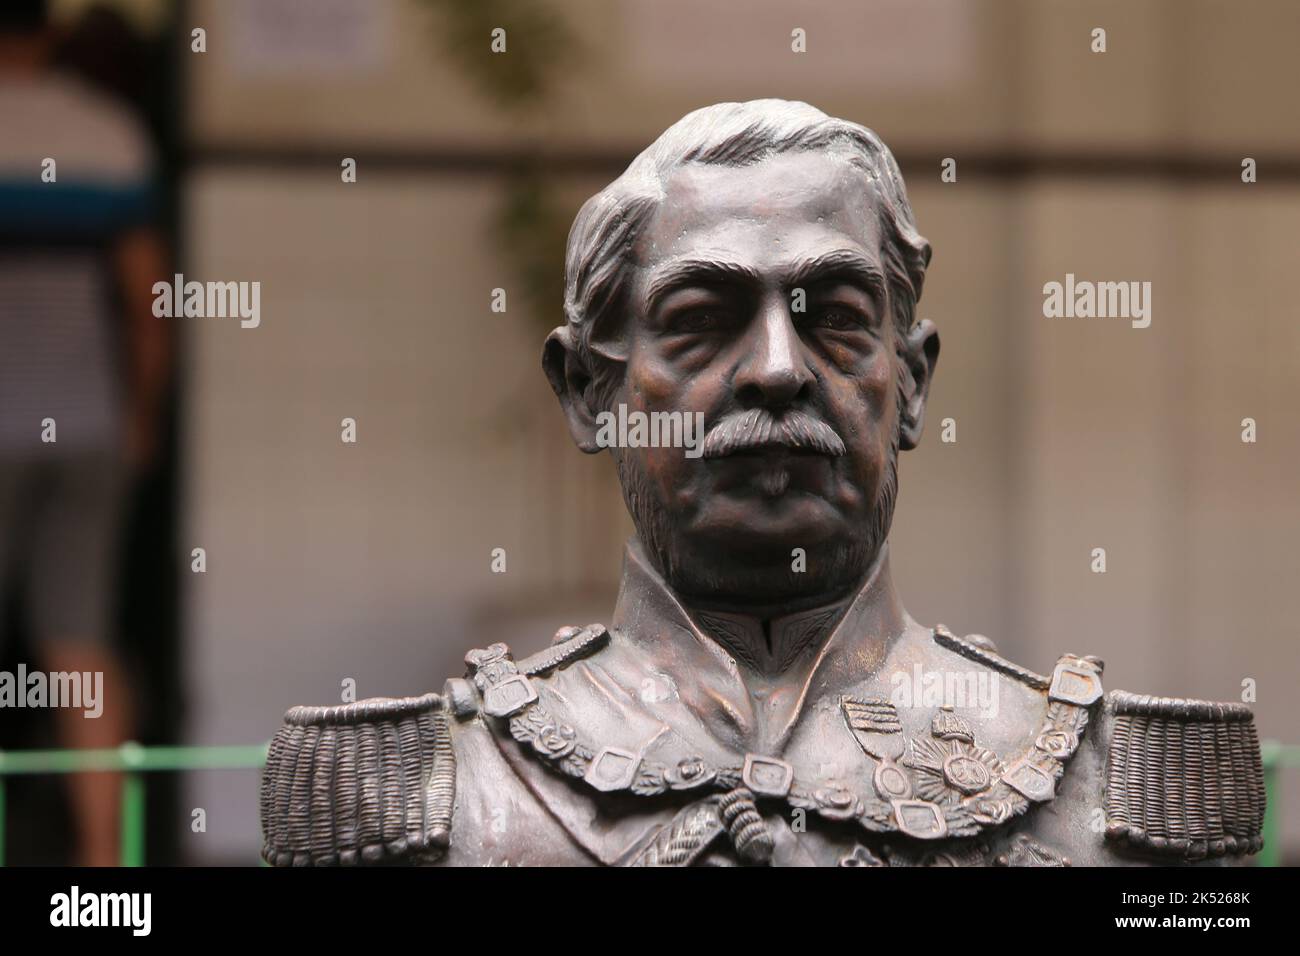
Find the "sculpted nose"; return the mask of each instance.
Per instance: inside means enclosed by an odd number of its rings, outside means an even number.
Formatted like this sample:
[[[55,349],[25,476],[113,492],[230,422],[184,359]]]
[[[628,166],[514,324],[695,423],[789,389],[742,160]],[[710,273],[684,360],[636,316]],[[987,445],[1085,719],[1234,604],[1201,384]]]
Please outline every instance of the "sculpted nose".
[[[805,360],[804,347],[783,296],[778,295],[763,304],[761,313],[754,318],[745,340],[746,354],[734,377],[734,389],[742,404],[748,407],[790,405],[806,395],[814,377]]]

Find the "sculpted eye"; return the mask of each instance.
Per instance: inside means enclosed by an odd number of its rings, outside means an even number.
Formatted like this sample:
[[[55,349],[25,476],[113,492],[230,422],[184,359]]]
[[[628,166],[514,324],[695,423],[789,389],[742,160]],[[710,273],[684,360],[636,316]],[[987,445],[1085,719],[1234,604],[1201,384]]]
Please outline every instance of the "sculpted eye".
[[[715,310],[692,310],[675,317],[670,324],[672,332],[696,334],[716,330],[724,324],[725,318],[721,313]]]
[[[817,310],[811,323],[815,327],[835,331],[844,331],[860,329],[864,327],[864,319],[855,310],[841,306],[827,306]]]

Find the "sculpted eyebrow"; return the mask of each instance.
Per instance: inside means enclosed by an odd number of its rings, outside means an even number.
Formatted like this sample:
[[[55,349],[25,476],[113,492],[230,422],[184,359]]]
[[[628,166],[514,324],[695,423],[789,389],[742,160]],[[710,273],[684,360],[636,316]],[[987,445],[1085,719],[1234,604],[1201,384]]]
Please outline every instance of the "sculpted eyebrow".
[[[735,283],[758,284],[761,280],[757,272],[740,264],[708,259],[693,259],[673,263],[652,279],[647,290],[647,305],[653,309],[660,299],[669,293],[681,288],[716,286]]]
[[[845,251],[832,253],[799,262],[791,271],[788,285],[792,288],[802,287],[833,280],[840,280],[858,286],[869,294],[879,303],[884,303],[886,287],[884,274],[873,262],[856,252]]]

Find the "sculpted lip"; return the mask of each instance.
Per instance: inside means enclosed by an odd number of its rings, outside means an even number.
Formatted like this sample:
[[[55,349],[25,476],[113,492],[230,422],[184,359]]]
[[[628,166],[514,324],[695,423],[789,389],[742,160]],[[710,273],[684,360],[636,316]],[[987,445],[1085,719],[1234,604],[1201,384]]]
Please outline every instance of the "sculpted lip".
[[[839,457],[829,452],[816,448],[792,446],[778,442],[771,442],[763,444],[753,445],[712,456],[710,460],[742,459],[775,461],[789,457],[816,458],[828,458]]]
[[[835,456],[811,449],[794,449],[781,445],[767,445],[734,451],[721,458],[714,459],[713,484],[715,492],[734,495],[758,492],[765,497],[777,497],[787,493],[809,493],[823,498],[829,491],[828,482],[832,480]]]

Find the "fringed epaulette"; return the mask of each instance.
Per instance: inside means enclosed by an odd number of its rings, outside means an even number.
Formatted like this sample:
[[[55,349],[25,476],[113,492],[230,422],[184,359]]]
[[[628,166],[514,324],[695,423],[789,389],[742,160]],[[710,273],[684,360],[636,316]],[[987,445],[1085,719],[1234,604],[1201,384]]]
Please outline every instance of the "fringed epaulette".
[[[291,708],[270,746],[261,784],[261,813],[265,861],[276,866],[337,865],[427,861],[438,859],[448,846],[455,789],[455,761],[445,708],[439,694],[408,698],[377,698],[339,706]]]
[[[1261,847],[1265,797],[1260,749],[1252,713],[1246,705],[1144,696],[1117,691],[1106,698],[1114,720],[1109,748],[1105,801],[1106,839],[1153,853],[1193,860],[1257,852]]]

